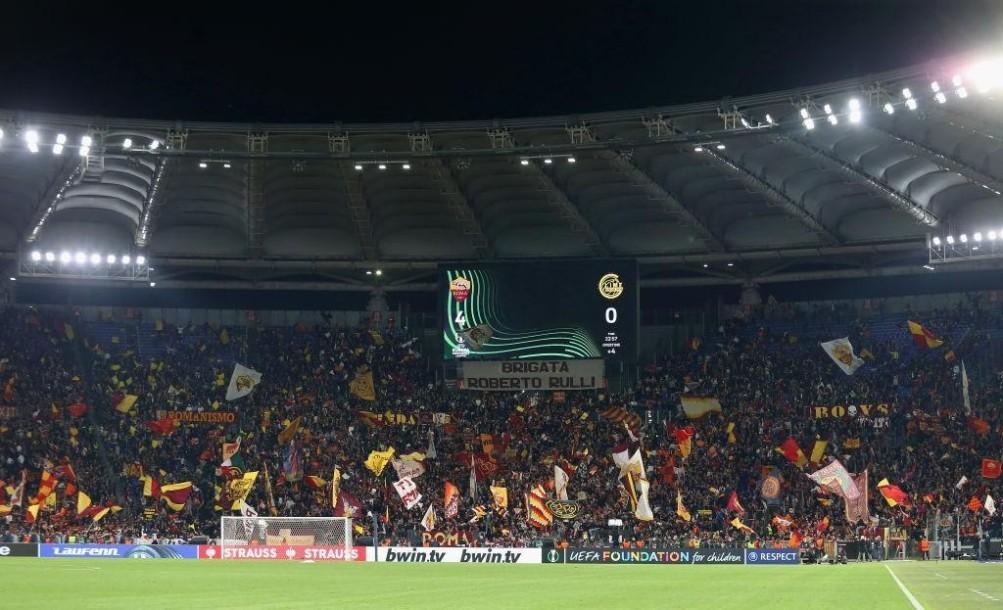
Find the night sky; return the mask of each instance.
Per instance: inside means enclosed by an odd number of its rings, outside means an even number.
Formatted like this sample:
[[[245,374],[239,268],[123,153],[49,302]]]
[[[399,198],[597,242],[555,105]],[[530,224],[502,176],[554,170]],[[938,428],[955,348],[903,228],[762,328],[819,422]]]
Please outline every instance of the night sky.
[[[948,55],[1003,50],[1003,1],[860,1],[740,2],[699,1],[535,3],[470,2],[465,4],[414,3],[404,12],[393,2],[330,2],[328,8],[290,2],[261,3],[250,0],[218,14],[205,10],[212,2],[187,6],[179,3],[143,1],[103,6],[93,3],[49,4],[24,15],[21,8],[5,6],[0,31],[0,108],[124,117],[235,121],[343,122],[477,119],[600,111],[709,100],[799,86],[892,69]]]

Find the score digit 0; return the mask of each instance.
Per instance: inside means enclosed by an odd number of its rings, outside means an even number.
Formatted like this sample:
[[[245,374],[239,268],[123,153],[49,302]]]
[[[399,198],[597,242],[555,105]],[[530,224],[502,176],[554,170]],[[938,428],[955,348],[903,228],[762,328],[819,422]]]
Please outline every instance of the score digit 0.
[[[618,313],[615,307],[608,307],[605,311],[605,319],[608,324],[616,324],[618,317]]]

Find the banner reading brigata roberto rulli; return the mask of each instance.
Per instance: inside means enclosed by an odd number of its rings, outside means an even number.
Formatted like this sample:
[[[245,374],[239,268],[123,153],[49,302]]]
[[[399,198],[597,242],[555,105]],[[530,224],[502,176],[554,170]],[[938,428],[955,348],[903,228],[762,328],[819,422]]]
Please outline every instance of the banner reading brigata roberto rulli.
[[[463,361],[459,363],[457,383],[459,388],[467,390],[488,391],[533,390],[551,391],[556,390],[591,390],[605,387],[604,361],[600,359],[589,359],[585,360],[525,360],[503,361]]]

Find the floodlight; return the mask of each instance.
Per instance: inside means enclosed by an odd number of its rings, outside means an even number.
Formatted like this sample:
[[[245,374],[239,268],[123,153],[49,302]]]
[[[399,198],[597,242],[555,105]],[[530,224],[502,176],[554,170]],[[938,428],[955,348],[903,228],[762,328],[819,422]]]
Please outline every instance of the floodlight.
[[[80,265],[85,264],[87,258],[85,253],[79,250],[74,256],[74,262]]]
[[[30,257],[32,261],[39,262],[42,258],[42,253],[36,250],[30,253]]]
[[[895,110],[894,105],[889,102],[885,104],[883,108],[884,112],[890,115],[894,114]]]
[[[952,82],[953,86],[958,87],[962,85],[962,76],[959,74],[955,74],[952,78]]]
[[[905,87],[902,91],[902,96],[907,99],[911,99],[912,97],[912,93],[910,89]]]
[[[226,169],[230,169],[231,167],[231,163],[229,162],[224,162],[223,164],[223,168]]]
[[[96,253],[92,253],[90,256],[90,261],[92,265],[99,265],[101,262],[102,258],[100,254]]]
[[[382,276],[383,272],[380,268],[375,271],[375,275],[378,276]]]
[[[88,135],[85,135],[81,137],[81,146],[83,146],[88,147],[92,145],[92,137]]]
[[[567,158],[567,163],[572,164],[576,163],[576,158],[572,156]]]
[[[830,115],[832,114],[832,110],[831,105],[827,103],[823,107],[825,114]]]
[[[829,114],[827,117],[829,123],[834,126],[838,124],[838,120],[837,116],[833,114]]]
[[[716,145],[717,150],[723,150],[726,148],[725,144],[721,143],[720,143]]]
[[[932,83],[931,81],[931,88],[934,93],[941,91],[939,83],[937,81],[933,81]]]
[[[698,146],[694,147],[694,152],[695,152],[699,153],[704,151],[704,148],[701,146]]]
[[[67,264],[71,262],[72,258],[71,254],[67,251],[62,251],[60,255],[60,262]]]
[[[128,265],[131,263],[131,257],[127,254],[122,256],[121,261],[123,264]]]
[[[552,164],[552,162],[553,162],[551,158],[545,158],[544,161],[545,164]]]
[[[386,165],[382,163],[378,165],[378,169],[381,170],[386,170],[387,166]]]
[[[964,233],[959,236],[959,241],[962,243],[966,243],[968,242],[968,238],[966,234],[965,235]]]
[[[411,165],[409,163],[405,163],[403,164],[402,165],[402,169],[407,171],[411,169]]]
[[[932,239],[932,244],[935,246],[940,246],[941,244],[941,240],[939,237],[935,236]]]
[[[849,109],[850,107],[849,119],[851,123],[859,123],[862,117],[860,109],[860,104],[859,100],[855,98],[851,98],[849,101]]]
[[[766,122],[770,125],[774,125],[775,121],[769,113],[768,112],[765,116],[765,118]]]
[[[113,254],[108,254],[106,257],[106,263],[110,265],[112,265],[116,263],[117,259],[117,257]]]
[[[956,88],[956,94],[959,98],[963,99],[967,98],[968,94],[967,89],[963,86]]]
[[[946,238],[946,243],[950,245],[953,245],[955,242],[955,240],[953,236],[949,235]]]
[[[161,143],[158,139],[154,139],[150,142],[149,147],[149,148],[152,152],[152,150],[156,150],[160,147]]]
[[[946,95],[942,92],[937,92],[934,97],[938,103],[943,104],[947,101]]]
[[[47,251],[45,254],[45,259],[47,262],[51,262],[55,261],[55,253],[51,251]]]
[[[151,281],[149,284],[150,287],[154,287],[156,286],[156,282],[155,281]]]
[[[38,145],[39,141],[39,135],[38,131],[33,129],[28,129],[25,133],[24,137],[27,145],[30,152],[37,153],[39,149]]]
[[[520,162],[520,164],[524,166],[528,166],[529,164],[529,160],[527,159],[521,159]]]
[[[749,122],[745,117],[741,117],[740,121],[741,123],[746,129],[751,128],[751,126]]]
[[[905,103],[908,109],[912,111],[916,110],[917,106],[917,103],[915,99],[911,98],[908,98]]]
[[[141,266],[146,264],[146,260],[144,255],[138,255],[136,258],[136,264]]]
[[[122,143],[122,147],[125,149],[129,149],[132,147],[133,141],[129,138],[125,138]]]
[[[982,240],[982,233],[980,232],[974,232],[973,237],[974,241],[979,242],[983,241]]]
[[[206,169],[208,166],[207,162],[203,161],[200,161],[198,165],[199,168],[202,169]]]
[[[810,118],[807,118],[802,121],[803,125],[806,129],[807,130],[812,130],[815,128],[815,124],[814,120]]]
[[[992,231],[989,231],[987,236],[990,241],[995,241],[997,238],[997,234],[996,232],[991,230]]]
[[[361,171],[363,170],[363,166],[360,164],[356,164],[355,163],[354,168],[357,171]]]
[[[811,117],[810,116],[809,111],[805,108],[801,108],[800,111],[800,115],[803,119],[807,119]]]

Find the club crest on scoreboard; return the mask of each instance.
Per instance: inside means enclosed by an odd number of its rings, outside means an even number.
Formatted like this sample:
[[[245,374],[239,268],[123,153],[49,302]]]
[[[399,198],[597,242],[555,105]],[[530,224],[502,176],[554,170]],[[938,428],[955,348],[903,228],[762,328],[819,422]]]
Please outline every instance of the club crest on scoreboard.
[[[464,302],[469,296],[472,289],[472,281],[462,276],[458,276],[451,281],[449,285],[449,289],[452,296],[457,302]]]
[[[609,300],[613,300],[621,296],[624,290],[623,284],[618,274],[614,273],[606,273],[599,279],[598,288],[600,295]]]

